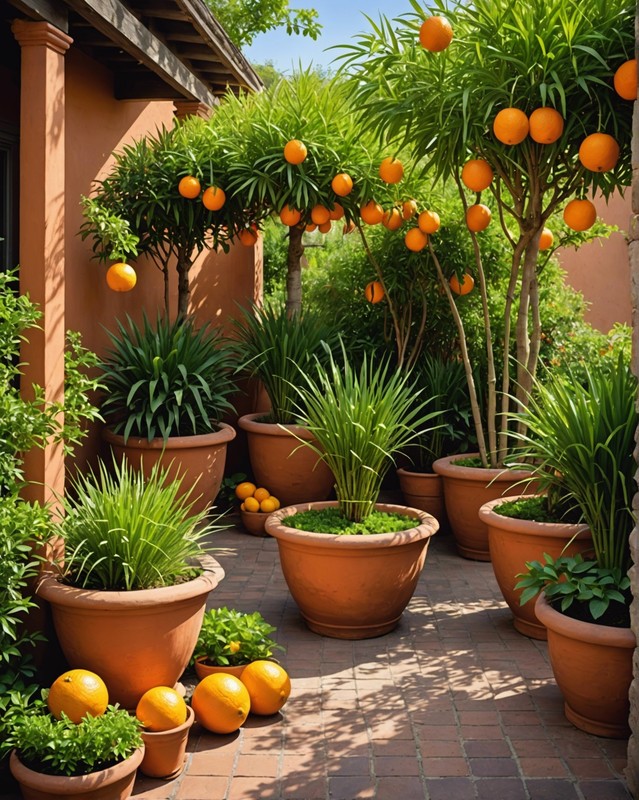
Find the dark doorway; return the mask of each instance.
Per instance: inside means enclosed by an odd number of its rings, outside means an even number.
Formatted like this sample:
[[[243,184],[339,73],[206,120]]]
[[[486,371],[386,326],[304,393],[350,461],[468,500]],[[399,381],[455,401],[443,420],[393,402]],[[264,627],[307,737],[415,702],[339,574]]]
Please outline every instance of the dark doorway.
[[[0,122],[0,269],[4,270],[18,266],[18,240],[19,164],[19,141],[17,129],[10,125]]]

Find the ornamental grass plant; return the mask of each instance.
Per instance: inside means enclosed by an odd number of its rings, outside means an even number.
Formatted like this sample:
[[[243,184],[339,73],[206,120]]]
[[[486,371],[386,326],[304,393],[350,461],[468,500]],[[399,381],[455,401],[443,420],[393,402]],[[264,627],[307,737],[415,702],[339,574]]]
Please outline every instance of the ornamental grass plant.
[[[124,459],[119,464],[116,460],[108,468],[103,462],[99,463],[97,472],[80,475],[71,483],[70,490],[62,501],[65,514],[58,526],[58,531],[64,540],[65,552],[61,578],[64,583],[80,588],[113,591],[144,589],[173,585],[193,578],[198,572],[198,559],[206,552],[201,540],[216,527],[214,523],[205,524],[206,511],[193,514],[190,493],[180,494],[180,480],[168,480],[168,471],[155,464],[147,480]]]
[[[326,369],[318,369],[316,378],[302,372],[297,390],[300,401],[300,419],[313,434],[317,443],[305,441],[330,468],[335,478],[335,488],[340,510],[344,517],[358,523],[372,512],[377,501],[384,476],[394,462],[395,455],[428,430],[428,423],[436,418],[437,412],[427,410],[429,399],[419,400],[423,395],[415,386],[411,374],[394,370],[387,359],[377,361],[365,355],[359,367],[354,369],[342,345],[342,363],[338,363],[330,352]]]

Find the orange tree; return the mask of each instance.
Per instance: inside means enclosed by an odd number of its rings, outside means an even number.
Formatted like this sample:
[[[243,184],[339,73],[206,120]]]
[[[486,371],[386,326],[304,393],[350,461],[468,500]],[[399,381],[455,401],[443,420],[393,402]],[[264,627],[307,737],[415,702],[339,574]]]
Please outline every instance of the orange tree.
[[[227,252],[235,236],[248,245],[255,244],[257,225],[267,210],[259,202],[249,203],[244,196],[228,193],[227,156],[224,144],[213,129],[200,118],[192,117],[170,129],[165,129],[127,145],[115,155],[115,163],[107,177],[98,184],[92,196],[83,200],[85,221],[81,229],[82,237],[91,239],[94,252],[100,260],[123,261],[147,254],[163,273],[165,309],[169,313],[169,273],[173,264],[177,272],[177,316],[187,315],[190,294],[189,273],[196,257],[206,249],[220,247]]]
[[[606,198],[614,189],[630,184],[631,98],[636,97],[636,64],[625,65],[634,51],[634,3],[624,0],[529,0],[525,3],[497,0],[436,2],[428,9],[411,0],[415,13],[401,17],[397,28],[385,20],[344,49],[343,64],[352,77],[351,90],[363,119],[376,128],[381,140],[411,147],[433,181],[455,182],[462,200],[474,253],[473,279],[482,297],[487,367],[486,408],[482,419],[480,396],[466,349],[463,323],[456,306],[461,277],[444,274],[431,238],[426,246],[456,323],[465,364],[482,463],[496,466],[503,463],[508,445],[508,414],[514,403],[525,404],[538,363],[541,331],[538,276],[545,257],[539,258],[540,248],[549,244],[542,234],[553,216],[563,211],[569,237],[593,224],[597,213],[587,195],[597,191]],[[503,308],[502,364],[495,364],[481,231],[489,223],[491,206],[512,252],[510,279]]]

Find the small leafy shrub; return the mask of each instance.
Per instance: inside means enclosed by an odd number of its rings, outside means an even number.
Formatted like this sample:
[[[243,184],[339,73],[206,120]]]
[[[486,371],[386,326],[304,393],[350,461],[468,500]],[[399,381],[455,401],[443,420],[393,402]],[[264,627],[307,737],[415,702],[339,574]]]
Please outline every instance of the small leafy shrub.
[[[287,526],[301,530],[312,532],[340,535],[364,535],[397,532],[415,527],[417,523],[415,518],[393,513],[382,512],[374,510],[364,519],[358,522],[354,522],[344,517],[338,508],[329,508],[321,510],[313,510],[302,512],[286,517],[283,521]]]
[[[124,460],[120,463],[114,462],[110,472],[101,461],[97,472],[79,476],[72,482],[71,490],[63,500],[65,515],[57,528],[65,542],[65,553],[62,575],[63,582],[78,587],[115,591],[140,589],[171,585],[190,579],[195,575],[196,559],[204,553],[202,539],[215,528],[212,524],[203,525],[207,511],[192,515],[189,495],[179,495],[180,480],[168,480],[167,471],[156,465],[147,480]]]
[[[209,665],[234,666],[246,664],[256,660],[269,660],[276,649],[283,648],[269,636],[277,629],[265,621],[260,612],[246,613],[224,607],[209,610],[205,613],[193,658],[205,657]]]
[[[128,316],[126,326],[118,321],[118,333],[109,333],[112,346],[102,363],[105,394],[102,409],[105,419],[115,432],[123,435],[125,440],[130,436],[151,440],[160,437],[197,435],[213,431],[225,413],[232,411],[233,407],[227,397],[237,389],[231,375],[236,363],[232,351],[219,332],[205,325],[196,329],[194,319],[182,317],[173,322],[159,313],[153,326],[145,315],[141,328]]]
[[[38,713],[27,714],[14,720],[9,737],[11,745],[15,747],[21,762],[34,771],[53,775],[78,776],[105,769],[128,758],[142,743],[139,721],[125,710],[110,705],[102,716],[86,715],[79,724],[72,723],[64,713],[59,721],[43,709]]]
[[[537,495],[516,500],[503,502],[493,508],[494,512],[506,517],[543,523],[579,523],[579,514],[577,510],[566,507],[565,501],[559,504],[550,504],[548,495]]]

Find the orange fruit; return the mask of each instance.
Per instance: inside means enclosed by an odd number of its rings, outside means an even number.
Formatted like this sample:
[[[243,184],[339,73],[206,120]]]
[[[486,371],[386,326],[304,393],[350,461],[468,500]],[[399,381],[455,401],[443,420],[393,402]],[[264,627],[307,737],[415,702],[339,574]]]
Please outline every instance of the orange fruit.
[[[164,686],[159,686],[150,689],[141,696],[136,708],[136,717],[144,726],[147,730],[153,732],[166,731],[181,725],[187,720],[187,707],[182,697],[174,689]]]
[[[404,220],[409,220],[417,211],[417,202],[411,199],[403,202],[402,207],[402,215]]]
[[[308,232],[312,232],[316,230],[317,228],[316,224],[310,223],[305,226],[305,230]]]
[[[301,212],[293,208],[289,205],[285,205],[281,210],[279,215],[282,223],[287,226],[292,227],[298,224],[301,219]]]
[[[330,220],[327,222],[319,225],[318,228],[319,231],[324,234],[330,232],[332,225],[332,224]]]
[[[564,119],[558,111],[551,107],[541,107],[534,110],[529,117],[529,132],[532,139],[541,144],[549,144],[553,143],[559,139],[563,133],[564,127]]]
[[[278,510],[281,506],[279,499],[272,495],[271,496],[271,497],[267,499],[274,504],[274,510]]]
[[[449,283],[451,290],[458,295],[465,295],[471,292],[474,287],[474,278],[468,273],[464,273],[462,276],[462,281],[460,282],[456,275],[454,275],[450,278]]]
[[[307,149],[303,142],[296,139],[292,139],[284,146],[284,157],[287,162],[296,165],[302,163],[305,159],[307,155]]]
[[[245,481],[238,484],[235,489],[235,494],[237,498],[241,500],[245,500],[246,498],[251,497],[256,489],[256,486],[253,482]]]
[[[382,224],[389,230],[394,231],[399,229],[403,222],[403,217],[398,208],[394,208],[384,213]]]
[[[255,497],[251,496],[244,499],[244,507],[246,511],[251,512],[255,512],[259,511],[260,507],[260,503]]]
[[[330,220],[337,221],[341,219],[345,216],[345,211],[341,204],[335,202],[330,210],[329,215]]]
[[[440,16],[431,16],[424,20],[420,28],[419,39],[422,46],[427,50],[431,52],[440,52],[446,49],[450,44],[453,38],[453,30],[448,20]]]
[[[363,221],[368,224],[373,225],[381,223],[384,216],[384,212],[381,206],[373,200],[371,200],[360,208],[360,215]]]
[[[540,237],[539,244],[539,249],[542,251],[549,249],[552,247],[554,240],[554,236],[552,232],[549,228],[544,227]]]
[[[266,489],[262,487],[257,488],[253,494],[254,499],[258,501],[258,503],[270,497],[270,492]]]
[[[364,292],[366,298],[371,304],[376,304],[383,300],[385,294],[384,289],[380,281],[373,281],[366,285]]]
[[[126,292],[131,290],[135,287],[137,280],[137,276],[135,270],[129,264],[118,262],[109,267],[106,274],[106,281],[109,288],[114,291],[119,292]]]
[[[512,145],[516,145],[520,143],[525,139],[529,132],[529,120],[525,113],[519,109],[510,107],[501,110],[496,116],[493,122],[493,130],[494,134],[498,140],[505,144]]]
[[[597,216],[596,208],[592,202],[586,199],[574,199],[566,205],[563,215],[563,219],[567,226],[576,231],[584,231],[590,228],[596,220]]]
[[[312,222],[318,225],[322,225],[330,220],[330,213],[329,209],[323,206],[318,204],[313,207],[311,211],[311,218]]]
[[[201,189],[201,184],[197,177],[189,175],[187,175],[180,180],[178,186],[178,191],[180,195],[188,199],[194,199],[199,196]]]
[[[425,210],[418,216],[418,227],[423,233],[432,234],[438,230],[440,226],[440,218],[436,211]]]
[[[401,181],[404,171],[401,161],[392,157],[386,157],[381,163],[379,167],[379,174],[381,179],[388,184],[395,184]]]
[[[493,180],[494,174],[490,165],[483,159],[478,158],[467,161],[462,168],[461,179],[465,186],[472,191],[480,192],[487,188]]]
[[[482,204],[475,204],[468,207],[466,214],[466,222],[469,229],[474,232],[479,232],[484,230],[489,224],[491,220],[491,212],[489,208]]]
[[[276,713],[283,707],[290,695],[291,687],[290,679],[286,671],[277,663],[265,660],[256,660],[246,666],[241,675],[241,680],[248,691],[250,698],[250,712],[259,715],[271,715]]]
[[[255,245],[258,239],[258,235],[256,231],[249,228],[247,228],[240,231],[239,235],[239,239],[241,243],[245,246],[250,247]]]
[[[90,714],[94,717],[101,716],[105,712],[108,705],[108,690],[103,680],[95,673],[82,669],[74,669],[61,674],[51,685],[47,700],[47,705],[50,712],[56,719],[60,719],[63,712],[77,725],[86,714]]]
[[[210,674],[197,684],[192,695],[191,704],[198,722],[208,730],[215,733],[226,734],[236,731],[245,721],[249,712],[251,702],[249,692],[243,683],[235,676],[225,673]]]
[[[345,235],[351,233],[355,230],[356,226],[354,220],[350,220],[344,224],[343,230],[343,234]]]
[[[331,180],[331,186],[334,193],[340,197],[344,197],[350,194],[353,188],[353,179],[346,173],[339,173]]]
[[[631,59],[621,64],[616,71],[613,80],[614,87],[618,95],[624,99],[633,101],[637,99],[637,63],[636,59]]]
[[[208,210],[215,211],[220,210],[223,206],[225,204],[226,198],[225,192],[219,187],[211,186],[205,190],[202,196],[202,203]]]
[[[246,510],[244,501],[240,505],[240,509],[241,511],[245,511]]]
[[[404,240],[406,247],[413,252],[418,252],[424,249],[428,242],[427,236],[418,228],[410,228],[405,235]]]
[[[582,142],[579,149],[579,159],[583,166],[587,169],[594,172],[605,172],[613,169],[616,164],[619,157],[619,146],[615,139],[608,134],[596,132],[586,137]]]
[[[277,508],[276,504],[271,496],[261,501],[260,506],[260,511],[267,513],[271,513],[278,509]]]

